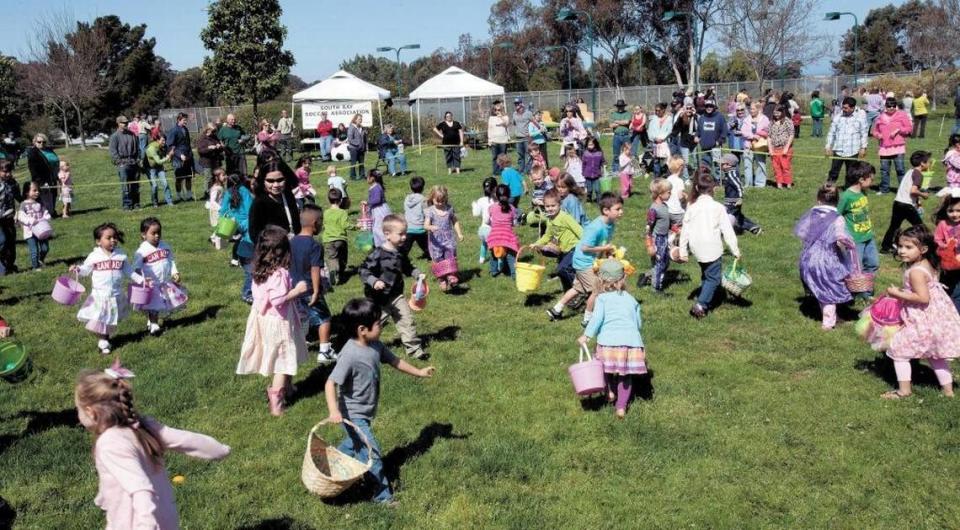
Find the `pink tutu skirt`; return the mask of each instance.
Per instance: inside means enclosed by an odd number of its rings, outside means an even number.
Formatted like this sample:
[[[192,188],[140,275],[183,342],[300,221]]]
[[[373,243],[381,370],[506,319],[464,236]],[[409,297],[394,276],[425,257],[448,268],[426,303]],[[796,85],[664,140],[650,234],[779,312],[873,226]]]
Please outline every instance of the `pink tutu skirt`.
[[[171,281],[165,282],[155,282],[153,286],[149,303],[145,305],[133,305],[135,310],[147,312],[154,312],[162,314],[169,314],[183,308],[188,300],[188,296],[185,289]]]
[[[109,335],[115,332],[120,321],[128,315],[129,307],[125,294],[114,295],[109,291],[94,290],[86,299],[77,314],[78,320],[85,323],[85,328],[94,333],[105,335]]]

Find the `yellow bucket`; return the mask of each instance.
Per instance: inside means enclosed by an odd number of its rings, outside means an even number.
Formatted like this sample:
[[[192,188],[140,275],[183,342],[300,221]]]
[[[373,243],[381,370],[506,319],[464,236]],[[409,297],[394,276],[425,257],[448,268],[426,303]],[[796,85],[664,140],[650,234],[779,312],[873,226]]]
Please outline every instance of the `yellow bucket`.
[[[524,263],[516,261],[516,285],[519,292],[524,293],[529,293],[537,291],[541,284],[546,267],[545,266],[531,263]],[[522,247],[518,253],[517,258],[519,261],[520,253],[527,247]]]

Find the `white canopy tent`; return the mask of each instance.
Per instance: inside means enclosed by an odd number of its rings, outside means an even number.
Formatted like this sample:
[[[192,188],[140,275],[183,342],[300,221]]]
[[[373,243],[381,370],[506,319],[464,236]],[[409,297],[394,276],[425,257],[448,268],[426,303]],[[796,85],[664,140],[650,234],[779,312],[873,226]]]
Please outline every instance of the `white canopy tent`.
[[[417,124],[418,142],[422,140],[420,118],[420,100],[426,100],[455,99],[460,97],[463,108],[463,116],[466,116],[466,108],[465,101],[467,97],[504,96],[504,88],[491,82],[473,75],[455,66],[451,66],[441,73],[427,80],[409,94],[409,99],[417,101]]]
[[[293,95],[292,100],[292,108],[294,103],[337,101],[377,101],[378,117],[382,129],[382,111],[381,102],[391,96],[389,91],[363,80],[341,69],[324,80]]]

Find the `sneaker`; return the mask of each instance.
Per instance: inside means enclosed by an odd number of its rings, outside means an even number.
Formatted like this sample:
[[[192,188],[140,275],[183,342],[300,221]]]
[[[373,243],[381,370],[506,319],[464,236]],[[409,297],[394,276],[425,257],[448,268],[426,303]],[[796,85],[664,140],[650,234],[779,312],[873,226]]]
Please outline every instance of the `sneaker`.
[[[148,331],[151,336],[159,336],[161,333],[161,328],[158,323],[149,323],[148,326]]]
[[[697,319],[703,319],[706,315],[706,310],[698,303],[692,306],[689,312],[690,315]]]
[[[749,230],[751,233],[758,236],[762,234],[762,228],[758,226],[755,227]]]
[[[248,298],[244,297],[241,297],[241,300],[248,305],[252,305],[253,301],[252,297]]]
[[[231,259],[230,262],[230,266],[233,267],[239,267],[240,265],[239,261],[236,259]]]
[[[99,350],[102,355],[109,355],[111,352],[111,345],[109,341],[104,339],[99,340],[97,345]]]
[[[546,310],[546,312],[550,321],[556,321],[561,319],[562,317],[562,311],[558,312],[554,310],[555,309],[551,307]]]
[[[639,289],[651,283],[651,279],[649,273],[642,273],[638,278],[636,285]]]
[[[317,363],[323,366],[327,366],[336,362],[335,358],[333,356],[331,351],[320,351],[317,356]]]
[[[478,261],[479,264],[482,265],[484,264],[486,260],[485,259],[484,257],[480,257]]]
[[[430,356],[422,349],[415,352],[408,354],[411,358],[418,360],[425,360]]]

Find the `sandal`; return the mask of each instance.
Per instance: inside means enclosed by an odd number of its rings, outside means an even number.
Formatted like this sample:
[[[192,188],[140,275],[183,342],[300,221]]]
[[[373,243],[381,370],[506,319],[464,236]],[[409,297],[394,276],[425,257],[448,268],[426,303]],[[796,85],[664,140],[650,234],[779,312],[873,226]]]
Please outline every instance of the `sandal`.
[[[913,394],[901,394],[899,390],[892,390],[882,394],[881,397],[883,399],[892,400],[896,400],[909,397]]]

